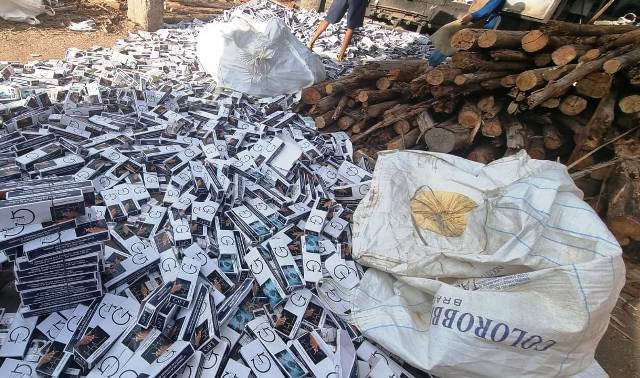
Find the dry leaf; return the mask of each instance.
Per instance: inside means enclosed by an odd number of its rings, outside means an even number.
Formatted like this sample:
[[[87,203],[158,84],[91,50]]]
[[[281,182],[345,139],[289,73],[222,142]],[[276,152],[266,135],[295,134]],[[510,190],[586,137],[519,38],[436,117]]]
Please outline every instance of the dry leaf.
[[[418,227],[429,230],[444,236],[458,236],[462,235],[466,227],[468,214],[478,206],[475,202],[468,197],[459,193],[427,190],[419,190],[411,201],[411,208],[413,219]]]

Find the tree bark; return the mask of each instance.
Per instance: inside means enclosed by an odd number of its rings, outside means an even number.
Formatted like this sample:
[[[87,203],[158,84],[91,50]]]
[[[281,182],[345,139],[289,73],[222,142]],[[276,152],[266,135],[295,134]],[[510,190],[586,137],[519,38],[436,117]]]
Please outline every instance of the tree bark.
[[[319,101],[313,106],[309,112],[309,115],[314,116],[318,116],[329,111],[335,111],[335,108],[339,101],[338,97],[331,96],[327,96]]]
[[[420,134],[420,130],[418,128],[414,128],[409,131],[394,138],[387,142],[386,147],[388,150],[401,149],[407,149],[411,148],[415,146],[418,140]]]
[[[478,46],[482,48],[490,48],[494,49],[501,48],[507,48],[512,49],[521,47],[521,41],[523,37],[527,32],[525,31],[516,31],[494,30],[486,30],[478,36]]]
[[[555,35],[568,35],[591,36],[602,36],[629,32],[637,29],[637,27],[633,25],[603,25],[581,24],[556,20],[550,20],[543,28],[545,31]]]
[[[528,136],[527,135],[526,129],[515,116],[508,115],[504,115],[501,118],[501,122],[506,135],[506,139],[507,151],[504,156],[509,156],[515,154],[520,150],[526,148]]]
[[[388,101],[368,106],[363,112],[366,117],[371,119],[376,118],[382,115],[386,110],[390,109],[395,106],[400,102],[396,100]]]
[[[565,141],[564,136],[553,123],[548,123],[543,126],[543,130],[544,144],[545,148],[551,150],[556,150],[560,148],[564,145]]]
[[[501,71],[496,72],[488,71],[484,72],[461,74],[457,75],[453,80],[455,84],[460,86],[474,83],[478,83],[487,80],[497,78],[501,78],[508,74],[507,72]]]
[[[531,57],[522,51],[518,50],[504,49],[494,50],[489,51],[490,58],[496,61],[503,61],[524,62],[529,62],[531,59]]]
[[[467,51],[457,51],[452,57],[451,63],[453,67],[466,71],[473,72],[478,71],[522,71],[529,68],[529,64],[525,62],[517,62],[503,61],[499,62],[484,60],[481,55],[480,55],[475,52]]]
[[[335,123],[335,119],[334,121],[333,116],[334,111],[332,110],[331,110],[319,116],[314,118],[315,123],[317,128],[320,129],[327,127]]]
[[[576,68],[576,64],[569,64],[571,65],[567,65],[558,67],[553,67],[542,73],[543,78],[547,81],[557,80],[558,79],[566,74]]]
[[[631,68],[627,71],[627,77],[629,81],[630,84],[634,86],[640,86],[640,65],[638,65]]]

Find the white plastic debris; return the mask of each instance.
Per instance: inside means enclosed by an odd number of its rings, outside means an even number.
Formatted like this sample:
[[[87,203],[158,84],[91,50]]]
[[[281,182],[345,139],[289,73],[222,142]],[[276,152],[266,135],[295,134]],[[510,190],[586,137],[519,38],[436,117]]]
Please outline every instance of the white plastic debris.
[[[86,32],[95,30],[96,25],[95,21],[91,20],[84,20],[86,21],[76,22],[72,22],[69,26],[68,28],[73,31],[77,31]]]
[[[42,0],[2,0],[0,3],[0,18],[2,18],[10,21],[25,22],[35,26],[41,22],[35,17],[44,13],[51,15],[54,14],[53,10],[46,8]]]

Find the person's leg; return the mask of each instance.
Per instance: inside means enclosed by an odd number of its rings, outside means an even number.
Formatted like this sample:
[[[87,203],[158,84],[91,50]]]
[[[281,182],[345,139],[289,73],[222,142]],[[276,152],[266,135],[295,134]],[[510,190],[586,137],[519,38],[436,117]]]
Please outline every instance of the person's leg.
[[[337,56],[337,60],[339,61],[343,61],[346,50],[348,47],[352,38],[353,32],[353,28],[347,28],[343,39],[341,47]]]
[[[319,25],[314,35],[310,41],[308,42],[307,47],[311,49],[316,41],[328,27],[330,23],[327,19],[323,19]]]
[[[322,20],[312,39],[306,46],[311,49],[316,41],[322,34],[327,28],[330,24],[334,24],[339,22],[345,14],[347,12],[348,6],[347,0],[334,0],[331,6],[327,12],[326,18]]]

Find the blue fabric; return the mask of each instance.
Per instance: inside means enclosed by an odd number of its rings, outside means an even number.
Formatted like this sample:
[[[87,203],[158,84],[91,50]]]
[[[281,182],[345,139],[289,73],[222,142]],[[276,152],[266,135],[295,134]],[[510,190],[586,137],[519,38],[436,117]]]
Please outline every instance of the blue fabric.
[[[437,66],[444,62],[444,61],[447,57],[438,50],[434,49],[431,53],[431,54],[428,61],[429,61],[429,65],[433,67]]]
[[[501,10],[506,0],[489,0],[484,6],[471,14],[473,21],[477,21],[485,18],[492,15],[497,15]]]
[[[496,29],[501,19],[501,17],[499,14],[495,14],[491,16],[490,17],[484,25],[483,28],[486,29]]]

